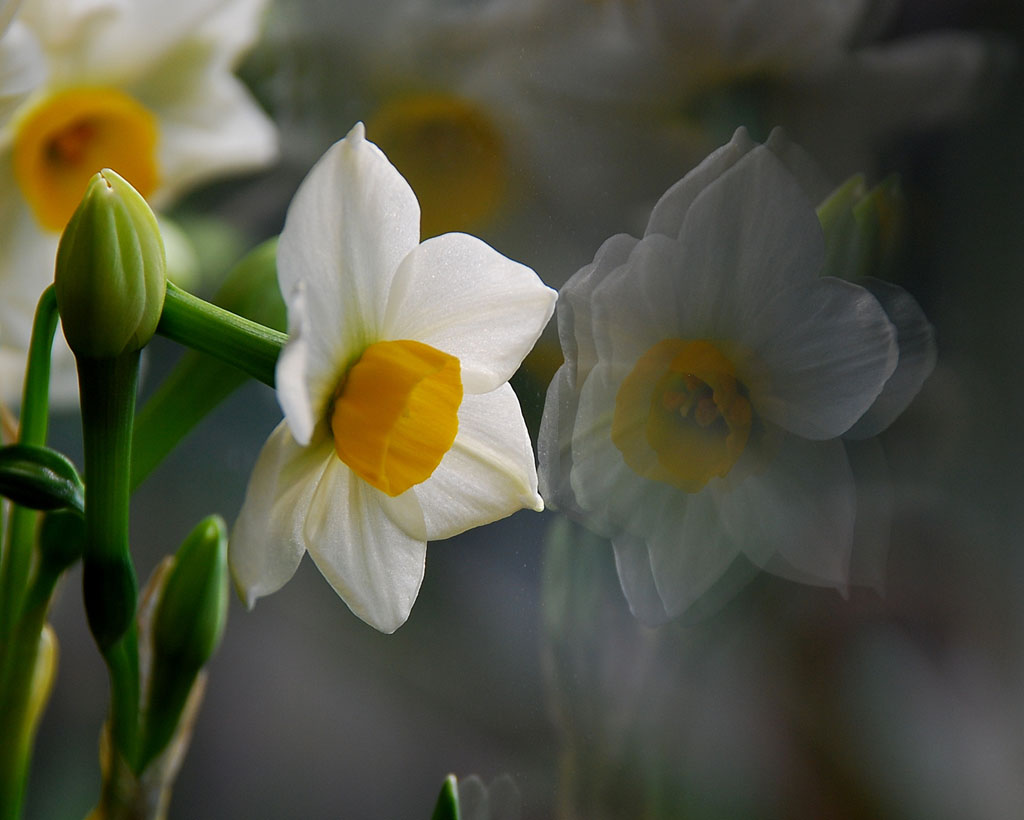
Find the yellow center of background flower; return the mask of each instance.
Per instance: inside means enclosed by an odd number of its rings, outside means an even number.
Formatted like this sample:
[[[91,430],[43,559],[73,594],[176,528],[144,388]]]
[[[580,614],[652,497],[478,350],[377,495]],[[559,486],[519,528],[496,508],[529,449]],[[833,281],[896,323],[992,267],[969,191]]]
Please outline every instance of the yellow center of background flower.
[[[330,424],[338,457],[363,480],[390,496],[397,496],[430,476],[453,444],[458,428],[458,411],[463,394],[459,359],[425,344],[410,340],[377,342],[369,346],[349,371],[336,393]]]
[[[736,379],[735,365],[711,342],[706,340],[667,339],[653,346],[636,363],[617,393],[612,426],[612,439],[629,467],[642,476],[667,483],[687,492],[698,492],[714,477],[724,477],[743,453],[749,439],[753,418],[752,409],[743,387]]]
[[[478,228],[495,216],[506,196],[507,180],[506,160],[501,134],[486,113],[470,102],[453,96],[430,94],[397,99],[384,104],[367,123],[367,134],[383,150],[416,192],[421,206],[421,233],[424,238],[452,231],[463,231]]]
[[[137,101],[117,89],[97,87],[85,87],[65,90],[46,97],[29,110],[17,125],[13,150],[14,173],[24,196],[37,220],[45,229],[61,231],[77,206],[92,176],[104,168],[112,168],[128,181],[145,197],[151,195],[158,185],[157,148],[158,130],[155,116]]]

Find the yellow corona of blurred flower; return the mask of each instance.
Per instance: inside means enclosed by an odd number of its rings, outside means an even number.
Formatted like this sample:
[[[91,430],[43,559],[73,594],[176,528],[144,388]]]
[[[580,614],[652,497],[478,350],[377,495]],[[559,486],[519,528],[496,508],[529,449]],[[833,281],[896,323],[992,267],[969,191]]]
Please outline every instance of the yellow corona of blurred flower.
[[[653,209],[644,237],[613,236],[563,288],[559,306],[559,331],[566,360],[549,388],[540,437],[540,487],[546,499],[612,540],[623,588],[635,614],[652,622],[679,615],[704,595],[742,553],[756,566],[810,583],[844,588],[849,581],[858,493],[842,436],[870,416],[863,432],[869,435],[886,427],[913,397],[934,361],[934,345],[920,310],[905,299],[824,274],[825,237],[813,204],[790,167],[795,149],[777,132],[762,146],[741,131],[667,192]],[[907,333],[908,356],[902,357],[903,328],[922,330],[920,344]],[[899,384],[884,394],[900,363]]]
[[[253,169],[269,162],[276,154],[276,135],[273,126],[232,71],[241,54],[254,42],[267,0],[189,0],[173,3],[144,0],[128,3],[105,0],[87,4],[63,0],[23,0],[16,24],[23,39],[22,54],[36,54],[31,91],[18,97],[18,105],[1,108],[0,149],[5,169],[0,175],[0,325],[0,370],[3,399],[17,394],[34,303],[52,276],[57,239],[95,173],[109,166],[158,208],[195,185],[227,173]],[[73,382],[55,384],[58,399],[73,390]]]
[[[306,551],[355,614],[381,631],[392,632],[406,621],[422,580],[427,541],[447,537],[511,514],[521,508],[542,509],[531,446],[517,399],[508,381],[551,317],[556,296],[529,268],[507,259],[481,241],[465,234],[445,234],[420,243],[420,212],[413,190],[358,125],[323,157],[308,175],[290,206],[278,250],[278,277],[288,308],[289,341],[277,365],[278,398],[286,415],[260,454],[230,542],[229,560],[236,584],[248,604],[284,585]]]

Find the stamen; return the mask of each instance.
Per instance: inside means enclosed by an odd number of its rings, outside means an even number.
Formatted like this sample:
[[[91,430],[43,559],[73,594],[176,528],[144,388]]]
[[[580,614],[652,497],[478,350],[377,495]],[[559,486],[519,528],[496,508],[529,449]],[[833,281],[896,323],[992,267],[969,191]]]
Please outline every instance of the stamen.
[[[688,492],[698,492],[713,478],[726,476],[745,449],[752,428],[753,413],[745,392],[737,381],[734,364],[710,341],[671,339],[656,344],[640,358],[621,386],[616,398],[611,437],[627,464],[640,475],[671,484]]]

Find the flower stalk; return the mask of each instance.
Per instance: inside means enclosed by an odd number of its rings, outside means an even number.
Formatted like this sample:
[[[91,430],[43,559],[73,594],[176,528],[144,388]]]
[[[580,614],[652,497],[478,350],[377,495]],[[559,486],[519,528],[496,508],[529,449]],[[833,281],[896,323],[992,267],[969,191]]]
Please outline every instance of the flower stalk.
[[[163,311],[157,329],[157,333],[195,350],[212,355],[271,387],[275,386],[275,369],[278,357],[287,339],[287,335],[245,318],[196,297],[168,282]]]

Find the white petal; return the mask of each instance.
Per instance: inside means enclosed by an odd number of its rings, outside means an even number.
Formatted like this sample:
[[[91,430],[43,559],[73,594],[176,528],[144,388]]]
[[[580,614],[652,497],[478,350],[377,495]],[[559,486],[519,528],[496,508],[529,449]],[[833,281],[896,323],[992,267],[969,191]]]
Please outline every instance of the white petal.
[[[845,434],[849,438],[869,438],[886,429],[907,407],[935,366],[937,355],[934,330],[916,301],[903,288],[875,279],[868,279],[862,283],[878,300],[897,332],[898,360],[896,368],[885,384],[881,392],[869,409]]]
[[[161,64],[178,48],[187,56],[205,47],[214,49],[225,68],[234,65],[241,51],[253,44],[267,0],[178,0],[170,3],[160,0],[26,0],[20,15],[43,39],[58,79],[62,82],[110,81],[114,77],[121,84],[132,83]],[[179,68],[188,64],[178,58]],[[82,70],[88,70],[89,76],[82,76]]]
[[[3,16],[13,14],[18,3],[7,0],[7,9],[0,14],[0,129],[7,131],[10,117],[29,94],[45,80],[45,63],[37,41],[26,26],[16,21],[5,33]]]
[[[659,234],[676,239],[680,236],[685,217],[694,200],[704,189],[755,147],[745,128],[740,127],[735,132],[730,142],[720,147],[666,191],[654,206],[644,235]]]
[[[623,534],[612,538],[617,570],[621,586],[632,613],[640,621],[653,627],[664,623],[671,619],[661,598],[654,580],[649,551],[645,539]]]
[[[41,230],[24,202],[13,178],[0,174],[0,248],[4,249],[0,268],[0,363],[0,401],[16,406],[20,403],[28,349],[36,306],[43,291],[52,282],[58,234]],[[67,407],[77,401],[78,385],[74,358],[63,337],[63,332],[57,331],[51,358],[51,382],[50,403],[52,407]]]
[[[419,207],[412,190],[379,149],[365,139],[362,125],[357,123],[348,136],[331,147],[309,173],[290,204],[278,249],[278,273],[281,291],[290,309],[299,281],[306,283],[306,310],[315,333],[310,336],[310,369],[326,368],[336,375],[349,363],[344,358],[356,355],[368,344],[381,338],[380,332],[391,281],[402,259],[419,243]]]
[[[224,69],[197,72],[191,82],[176,76],[173,86],[165,77],[165,87],[156,90],[151,84],[139,92],[140,99],[159,114],[161,183],[155,202],[174,200],[185,191],[219,176],[255,170],[269,164],[278,154],[277,136],[274,125],[238,79]]]
[[[572,440],[578,406],[578,394],[571,380],[571,371],[567,364],[558,369],[549,385],[544,404],[542,420],[537,438],[538,464],[538,490],[547,505],[568,513],[579,512],[570,481],[572,465]]]
[[[384,495],[354,475],[348,467],[336,458],[331,460],[312,500],[304,531],[308,551],[322,573],[353,613],[375,628],[386,633],[392,633],[406,621],[417,596],[425,568],[426,542],[410,535],[388,514],[388,502]],[[409,492],[403,504],[417,503]]]
[[[557,293],[544,285],[533,270],[503,256],[478,238],[453,232],[429,239],[411,251],[401,263],[393,280],[382,330],[383,339],[415,339],[459,358],[464,389],[469,393],[486,393],[508,381],[537,340],[553,313]]]
[[[730,491],[719,494],[721,519],[738,547],[755,563],[771,570],[770,559],[776,554],[811,583],[841,587],[847,584],[856,507],[855,486],[841,440],[810,441],[786,434],[779,441],[777,453],[762,472],[749,476]]]
[[[755,413],[802,437],[817,439],[833,438],[845,432],[872,404],[897,364],[896,332],[876,299],[862,287],[830,277],[823,277],[804,286],[790,289],[768,302],[761,313],[752,319],[744,344],[754,352],[753,364],[742,375],[751,392]]]
[[[258,598],[276,591],[292,577],[305,551],[303,527],[315,491],[333,452],[329,447],[300,447],[292,438],[286,422],[281,422],[265,443],[251,475],[245,498],[229,540],[229,565],[237,588],[248,606],[252,607]]]
[[[459,410],[459,430],[453,445],[431,477],[412,489],[420,503],[428,540],[447,538],[473,527],[480,526],[505,517],[520,509],[543,510],[543,502],[537,492],[537,479],[532,448],[518,400],[510,385],[506,384],[487,394],[465,396]]]
[[[593,344],[599,359],[631,365],[656,343],[669,338],[701,338],[710,334],[703,323],[710,312],[706,291],[711,290],[713,299],[718,293],[720,277],[701,277],[700,272],[687,268],[685,248],[682,244],[655,233],[635,244],[627,260],[601,282],[592,293]]]
[[[569,370],[569,376],[573,385],[581,385],[598,359],[595,344],[595,327],[592,314],[593,306],[593,294],[596,288],[628,259],[638,242],[637,238],[624,234],[617,234],[604,242],[595,254],[594,261],[574,274],[560,291],[557,307],[557,321],[559,338]]]
[[[589,527],[606,536],[627,532],[635,536],[646,536],[653,522],[643,514],[645,500],[673,488],[650,481],[637,474],[626,463],[611,439],[611,427],[614,410],[614,398],[622,378],[607,363],[600,363],[592,372],[583,386],[579,399],[579,408],[572,434],[572,467],[570,477],[572,491]]]
[[[698,195],[686,213],[681,238],[686,250],[686,269],[677,274],[683,277],[699,276],[703,281],[718,282],[720,297],[710,320],[726,338],[733,338],[769,298],[792,285],[811,281],[818,276],[824,260],[824,237],[816,212],[795,176],[788,171],[768,147],[758,146],[749,152]]]
[[[727,570],[739,551],[721,523],[713,492],[706,489],[700,493],[687,494],[677,490],[675,496],[666,496],[663,508],[646,512],[656,523],[647,539],[654,580],[667,612],[672,618],[681,614],[697,602]]]
[[[275,367],[275,385],[277,397],[296,441],[304,446],[310,443],[319,418],[334,392],[338,375],[332,368],[330,360],[324,357],[325,350],[311,341],[314,334],[306,308],[306,293],[303,283],[299,283],[292,295],[288,308],[289,337]],[[314,365],[310,365],[310,356],[319,356]]]

